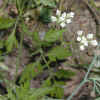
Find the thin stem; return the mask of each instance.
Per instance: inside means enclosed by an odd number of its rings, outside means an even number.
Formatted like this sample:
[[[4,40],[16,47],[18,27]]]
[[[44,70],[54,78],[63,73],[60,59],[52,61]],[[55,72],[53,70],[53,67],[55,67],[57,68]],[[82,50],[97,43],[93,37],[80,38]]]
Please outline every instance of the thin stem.
[[[31,56],[33,56],[39,53],[40,53],[40,49],[38,49],[38,50],[32,53]]]
[[[48,63],[43,54],[41,55],[48,68],[49,70],[50,68],[50,67]]]
[[[19,49],[18,54],[19,52],[16,62],[16,70],[14,82],[16,81],[16,79],[17,75],[20,62],[20,58],[22,50],[22,44],[23,38],[23,34],[24,33],[20,34],[21,40],[20,39]],[[20,19],[21,19],[21,18],[20,14],[17,18],[16,22],[13,32],[14,35],[16,33],[16,29]]]
[[[87,74],[85,76],[84,80],[87,80],[88,76],[90,72],[93,67],[94,63],[95,64],[97,57],[97,55],[95,55],[93,60],[89,67]]]
[[[21,35],[20,46],[19,44],[19,49],[18,54],[19,52],[17,59],[16,70],[16,74],[17,76],[19,66],[20,64],[20,59],[22,52],[23,45],[23,41],[24,33],[22,33]]]
[[[59,9],[60,10],[62,11],[63,5],[64,0],[60,0]]]
[[[73,96],[78,92],[76,91],[80,91],[79,90],[86,82],[87,81],[83,81],[79,84],[81,85],[78,85],[76,89],[75,89],[71,95],[72,96],[69,96],[67,100],[71,100]]]
[[[85,77],[78,87],[75,89],[71,95],[72,96],[69,96],[67,100],[71,100],[73,97],[79,90],[87,81],[88,76],[90,72],[93,67],[93,65],[94,65],[97,58],[97,55],[95,55],[92,62],[89,67],[87,74],[86,73]]]
[[[20,35],[20,39],[21,37],[19,47],[17,60],[16,63],[16,72],[15,79],[16,79],[18,71],[18,69],[20,65],[20,58],[22,53],[23,43],[24,36],[24,32],[23,31]]]

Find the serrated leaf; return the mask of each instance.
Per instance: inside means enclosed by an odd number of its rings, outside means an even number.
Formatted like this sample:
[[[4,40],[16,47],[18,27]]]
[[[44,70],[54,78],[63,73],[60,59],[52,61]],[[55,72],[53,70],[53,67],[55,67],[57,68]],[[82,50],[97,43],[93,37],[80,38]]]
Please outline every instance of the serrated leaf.
[[[46,33],[44,37],[44,41],[49,42],[53,42],[57,41],[60,37],[62,37],[64,30],[56,30],[52,29],[50,30]]]
[[[61,69],[55,73],[56,77],[60,79],[62,78],[66,78],[64,79],[69,78],[70,78],[75,75],[75,72],[74,72],[70,70],[67,70]]]
[[[8,18],[0,17],[0,29],[6,29],[12,26],[14,26],[12,25],[16,22],[12,19]]]
[[[63,47],[64,46],[57,46],[55,47],[48,52],[47,56],[48,56],[50,60],[55,61],[56,59],[56,58],[60,60],[62,60],[72,55],[72,54],[68,49]]]

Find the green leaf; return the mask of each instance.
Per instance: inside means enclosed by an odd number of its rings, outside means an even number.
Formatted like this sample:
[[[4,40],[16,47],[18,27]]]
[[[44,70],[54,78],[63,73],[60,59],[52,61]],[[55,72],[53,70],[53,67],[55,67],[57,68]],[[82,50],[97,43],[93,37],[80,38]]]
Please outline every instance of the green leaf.
[[[33,32],[30,32],[27,25],[24,23],[22,23],[21,26],[23,32],[30,36],[34,35],[33,34]]]
[[[10,34],[10,35],[6,41],[5,46],[6,44],[7,52],[11,52],[13,48],[14,47],[18,47],[18,40],[17,42],[15,34]]]
[[[7,71],[8,69],[8,65],[7,67],[4,63],[0,62],[0,69],[3,70]]]
[[[0,99],[1,100],[7,100],[9,99],[5,96],[2,96],[1,94]]]
[[[100,97],[99,97],[94,100],[100,100]]]
[[[43,7],[40,11],[40,13],[39,20],[44,23],[50,23],[51,21],[51,10],[52,9]]]
[[[23,82],[27,80],[30,80],[35,77],[40,73],[43,71],[43,66],[39,63],[35,62],[37,63],[32,63],[26,66],[23,72],[21,77],[20,82]]]
[[[42,87],[48,87],[49,86],[50,87],[52,85],[51,80],[49,77],[48,79],[44,80]]]
[[[40,43],[41,42],[38,32],[34,32],[33,34],[33,38],[36,42]]]
[[[75,72],[70,71],[72,70],[67,70],[61,69],[55,73],[56,77],[60,79],[62,78],[66,78],[64,79],[69,78],[70,78],[75,75]]]
[[[39,47],[42,45],[45,46],[50,46],[52,44],[41,40],[39,36],[38,32],[34,32],[33,35],[33,40],[34,38],[33,42],[35,43],[34,46]]]
[[[15,20],[8,18],[0,17],[0,29],[6,29],[12,26],[13,26],[13,25],[15,22]]]
[[[12,88],[8,88],[7,92],[8,90],[8,94],[7,95],[10,100],[16,100],[16,95],[13,93]]]
[[[48,97],[46,97],[41,100],[65,100],[63,99],[56,99]]]
[[[49,51],[47,55],[51,61],[55,61],[56,59],[56,58],[60,60],[62,60],[72,55],[72,53],[67,49],[69,48],[65,48],[62,46],[57,46],[55,47]]]
[[[55,90],[53,89],[55,88],[50,87],[46,87],[44,88],[40,88],[35,90],[35,92],[33,89],[32,96],[30,96],[28,100],[42,100],[40,99],[46,96],[46,95]]]
[[[0,49],[4,47],[4,41],[2,40],[0,40]]]
[[[59,86],[61,86],[65,85],[65,82],[63,81],[55,81],[55,84]]]
[[[56,86],[55,87],[55,95],[54,96],[60,99],[63,98],[64,94],[64,89],[60,87]]]
[[[56,7],[56,4],[54,0],[40,0],[43,5],[51,7]]]
[[[58,40],[59,38],[63,36],[63,32],[66,30],[56,30],[52,29],[50,30],[45,34],[44,41],[49,42],[54,42]]]

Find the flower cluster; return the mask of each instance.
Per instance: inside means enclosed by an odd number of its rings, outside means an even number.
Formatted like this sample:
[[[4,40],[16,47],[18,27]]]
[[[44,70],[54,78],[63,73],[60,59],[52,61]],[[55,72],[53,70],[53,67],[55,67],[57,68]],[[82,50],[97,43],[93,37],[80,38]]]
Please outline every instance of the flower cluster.
[[[85,47],[89,45],[89,44],[93,46],[97,46],[98,44],[97,40],[94,40],[94,35],[91,33],[87,34],[87,36],[84,35],[82,30],[78,30],[80,31],[77,31],[77,36],[78,34],[77,41],[80,42],[80,49],[81,51],[85,50]]]
[[[60,10],[59,10],[56,11],[56,16],[51,16],[51,18],[52,22],[56,22],[59,23],[62,28],[66,27],[66,24],[68,24],[72,22],[71,20],[74,16],[75,15],[74,12],[66,13],[67,12],[63,12],[62,15]]]

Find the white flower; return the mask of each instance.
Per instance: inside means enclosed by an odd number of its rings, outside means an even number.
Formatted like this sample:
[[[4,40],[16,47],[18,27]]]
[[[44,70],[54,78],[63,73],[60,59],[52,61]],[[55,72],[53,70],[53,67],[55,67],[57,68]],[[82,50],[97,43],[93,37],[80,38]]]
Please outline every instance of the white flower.
[[[84,43],[84,46],[88,46],[88,41],[84,41],[83,45]]]
[[[66,25],[63,21],[60,25],[63,29]]]
[[[98,45],[98,42],[96,40],[92,40],[90,41],[91,45],[96,46]]]
[[[67,14],[67,17],[70,18],[70,17],[73,18],[75,14],[74,12],[71,12]]]
[[[87,37],[87,39],[93,39],[93,34],[88,34]]]
[[[57,20],[58,19],[54,16],[51,16],[51,18],[52,22],[56,22]]]
[[[70,17],[72,17],[73,18],[75,14],[74,12],[70,12]]]
[[[72,22],[71,19],[68,19],[66,20],[67,24],[68,24]]]
[[[59,22],[61,22],[65,20],[65,18],[61,16],[60,18],[59,16]]]
[[[81,36],[83,33],[82,29],[81,31],[80,29],[78,32],[77,30],[77,35]]]
[[[86,37],[84,36],[82,36],[82,41],[87,41]]]
[[[88,46],[88,42],[85,36],[82,36],[82,38],[81,42],[84,46]]]
[[[65,11],[62,15],[62,17],[64,17],[65,18],[67,14],[66,13]]]
[[[67,24],[71,23],[72,21],[71,22],[71,17],[74,17],[74,13],[72,12],[68,13],[68,14],[65,12],[61,13],[61,11],[57,9],[56,14],[56,16],[51,16],[52,23],[53,22],[58,22],[56,23],[60,24],[60,25],[63,29],[66,25]],[[69,15],[69,19],[68,17]]]
[[[28,18],[27,16],[25,20],[28,22],[30,20],[29,16]]]
[[[81,37],[77,37],[77,41],[81,41]]]
[[[61,14],[61,11],[57,9],[56,14],[58,16],[62,15]]]
[[[81,45],[80,48],[81,51],[85,50],[85,49],[84,45]]]

